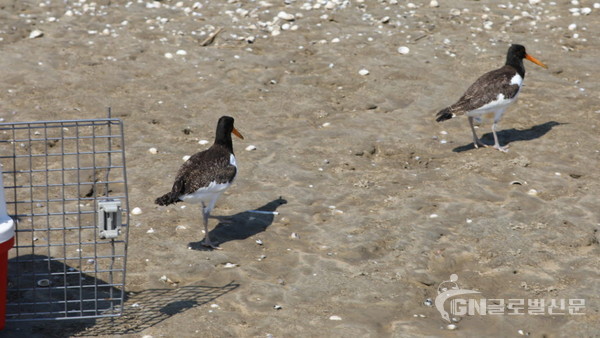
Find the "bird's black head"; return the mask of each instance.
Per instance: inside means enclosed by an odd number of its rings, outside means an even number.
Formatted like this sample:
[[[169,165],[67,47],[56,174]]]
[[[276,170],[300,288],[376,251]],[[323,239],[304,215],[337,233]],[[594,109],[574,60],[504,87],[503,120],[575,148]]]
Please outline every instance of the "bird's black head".
[[[222,116],[219,120],[217,126],[215,140],[215,144],[221,144],[225,145],[229,148],[232,148],[232,142],[231,135],[232,133],[242,139],[244,139],[242,135],[234,126],[234,118],[229,116]]]
[[[524,77],[525,71],[523,64],[523,59],[526,59],[544,68],[547,68],[547,66],[538,60],[527,53],[525,47],[522,45],[516,44],[512,44],[509,48],[507,53],[506,64],[514,67],[521,76]]]
[[[527,54],[524,46],[519,44],[512,44],[509,48],[507,55],[512,55],[516,58],[521,59],[525,58]]]

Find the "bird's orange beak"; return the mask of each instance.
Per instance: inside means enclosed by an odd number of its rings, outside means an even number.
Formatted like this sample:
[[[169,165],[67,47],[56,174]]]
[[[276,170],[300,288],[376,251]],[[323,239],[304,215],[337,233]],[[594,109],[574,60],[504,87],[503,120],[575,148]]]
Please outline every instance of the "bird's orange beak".
[[[232,131],[233,134],[242,139],[244,139],[243,135],[234,127]]]
[[[542,67],[547,69],[548,67],[540,61],[535,58],[532,56],[526,53],[525,58],[528,60]]]

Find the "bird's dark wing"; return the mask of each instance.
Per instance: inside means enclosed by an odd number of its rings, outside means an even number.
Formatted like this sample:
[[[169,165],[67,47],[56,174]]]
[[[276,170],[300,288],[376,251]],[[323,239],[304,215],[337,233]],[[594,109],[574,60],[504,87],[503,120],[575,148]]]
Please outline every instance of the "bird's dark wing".
[[[226,183],[230,182],[235,178],[237,171],[236,167],[230,163],[230,153],[223,146],[214,145],[210,149],[202,152],[196,153],[182,165],[175,180],[172,191],[180,194],[189,194],[194,192],[203,187],[208,186],[211,182],[220,183]]]
[[[470,86],[459,100],[454,104],[448,107],[449,111],[457,115],[461,115],[465,113],[479,108],[497,99],[499,94],[503,94],[505,99],[513,98],[518,94],[520,87],[518,84],[511,84],[511,80],[516,73],[515,69],[509,66],[505,66],[496,70],[486,73],[479,78]]]

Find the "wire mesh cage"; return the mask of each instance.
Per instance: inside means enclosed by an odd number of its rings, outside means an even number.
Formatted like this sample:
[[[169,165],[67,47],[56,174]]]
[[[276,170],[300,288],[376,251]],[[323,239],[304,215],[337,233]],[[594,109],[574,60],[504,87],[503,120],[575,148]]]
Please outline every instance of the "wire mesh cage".
[[[6,321],[25,320],[96,318],[120,315],[124,301],[128,232],[128,203],[123,126],[121,120],[109,118],[104,119],[43,121],[36,122],[0,123],[0,161],[3,166],[6,201],[8,213],[16,221],[15,246],[9,253]]]

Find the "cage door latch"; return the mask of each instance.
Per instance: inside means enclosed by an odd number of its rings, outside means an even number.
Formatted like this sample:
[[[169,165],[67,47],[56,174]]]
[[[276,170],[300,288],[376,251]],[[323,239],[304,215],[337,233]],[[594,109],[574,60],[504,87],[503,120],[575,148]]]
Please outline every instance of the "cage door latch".
[[[112,199],[108,200],[104,200],[98,201],[97,213],[98,215],[98,224],[99,234],[100,238],[105,239],[109,239],[118,237],[120,233],[121,227],[122,214],[121,209],[121,201],[117,199],[115,200]]]

